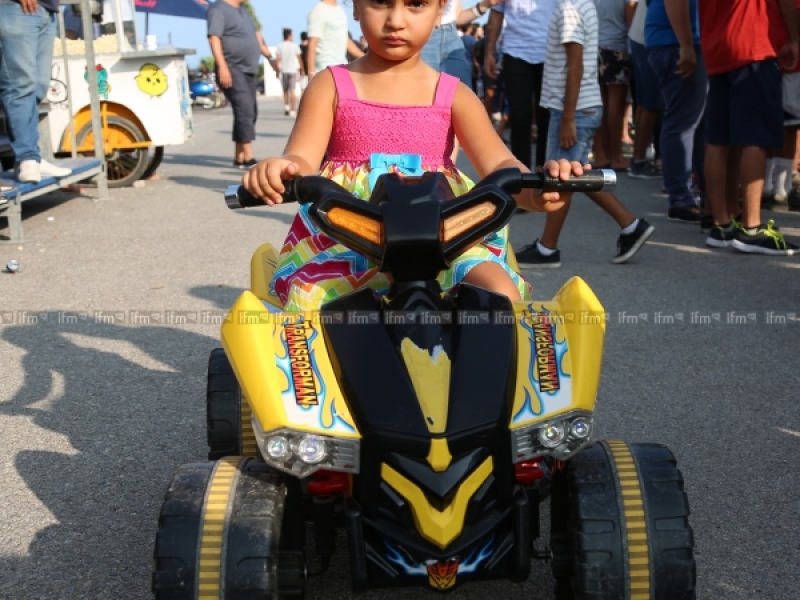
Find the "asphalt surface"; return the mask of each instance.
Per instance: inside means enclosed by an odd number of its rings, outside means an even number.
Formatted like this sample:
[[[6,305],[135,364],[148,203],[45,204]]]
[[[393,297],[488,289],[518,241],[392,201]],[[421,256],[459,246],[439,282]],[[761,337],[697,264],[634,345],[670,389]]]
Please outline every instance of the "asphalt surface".
[[[0,599],[149,598],[153,543],[162,496],[176,466],[205,459],[205,373],[208,353],[219,344],[217,321],[248,283],[250,254],[262,241],[281,244],[296,207],[230,212],[222,202],[221,191],[241,175],[231,167],[230,111],[195,112],[195,139],[184,146],[168,148],[159,180],[139,189],[113,190],[110,201],[94,201],[91,189],[82,194],[60,193],[26,203],[24,229],[31,241],[22,245],[0,245],[0,260],[20,259],[23,269],[16,276],[0,272],[0,490]],[[593,288],[609,314],[603,376],[598,401],[599,436],[669,444],[686,479],[696,543],[698,599],[794,599],[798,597],[800,411],[798,405],[800,257],[771,258],[707,249],[698,227],[668,222],[660,182],[631,180],[622,174],[618,194],[631,211],[657,226],[651,241],[626,265],[611,265],[618,231],[614,222],[584,198],[576,201],[561,238],[562,268],[528,272],[538,297],[549,298],[570,276],[581,275]],[[489,583],[459,588],[451,597],[553,599],[553,582],[547,564],[535,563],[527,584]],[[292,123],[276,100],[262,100],[255,151],[260,158],[280,153]],[[345,553],[340,553],[327,576],[310,582],[309,598],[325,599],[350,597]],[[540,234],[542,215],[521,215],[511,223],[511,239],[517,249]],[[766,213],[788,234],[800,239],[800,213]],[[434,598],[433,591],[370,592],[369,598]]]

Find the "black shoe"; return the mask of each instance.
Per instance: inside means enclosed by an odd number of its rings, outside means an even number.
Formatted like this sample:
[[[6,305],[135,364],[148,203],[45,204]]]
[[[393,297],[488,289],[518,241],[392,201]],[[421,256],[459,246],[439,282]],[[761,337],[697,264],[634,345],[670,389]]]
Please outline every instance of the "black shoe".
[[[668,220],[678,222],[690,224],[695,224],[701,221],[701,214],[700,209],[696,206],[682,206],[680,207],[670,208],[668,212]]]
[[[787,196],[788,207],[790,211],[800,211],[800,188],[794,187]]]
[[[234,160],[233,163],[234,168],[244,169],[248,169],[256,165],[259,162],[254,158],[246,161],[239,162]]]
[[[708,215],[702,214],[700,222],[700,227],[701,233],[705,233],[707,231],[711,230],[714,225],[713,215]]]
[[[737,230],[734,238],[731,242],[731,245],[740,252],[761,254],[777,256],[793,256],[799,247],[786,241],[783,235],[774,225],[774,221],[770,220],[766,227],[759,226],[755,233],[751,234],[747,233],[744,229]]]
[[[537,246],[538,238],[534,243],[526,246],[516,255],[517,261],[520,267],[525,268],[557,268],[561,266],[560,259],[560,250],[556,249],[550,256],[542,255]]]
[[[725,248],[729,246],[740,229],[735,221],[725,228],[715,225],[711,227],[709,234],[706,240],[706,246],[717,248]]]
[[[648,161],[644,161],[640,163],[632,160],[631,166],[627,170],[628,176],[635,179],[642,179],[649,180],[662,178],[662,172],[654,166],[652,162]]]
[[[634,231],[628,234],[621,234],[618,239],[617,246],[618,252],[611,262],[614,264],[620,264],[625,262],[631,258],[641,247],[654,232],[654,226],[650,225],[645,219],[640,219]]]

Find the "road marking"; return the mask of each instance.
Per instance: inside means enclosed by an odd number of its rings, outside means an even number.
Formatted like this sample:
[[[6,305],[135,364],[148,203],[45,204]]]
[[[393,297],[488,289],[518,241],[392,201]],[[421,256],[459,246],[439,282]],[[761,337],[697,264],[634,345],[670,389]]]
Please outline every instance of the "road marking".
[[[800,437],[800,432],[795,431],[779,427],[777,427],[778,431],[798,437]]]

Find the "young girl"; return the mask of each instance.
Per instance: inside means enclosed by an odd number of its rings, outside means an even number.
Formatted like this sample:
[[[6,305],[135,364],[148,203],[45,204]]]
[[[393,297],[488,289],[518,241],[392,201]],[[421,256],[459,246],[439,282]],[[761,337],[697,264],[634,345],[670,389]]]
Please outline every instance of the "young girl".
[[[390,172],[404,173],[402,154],[420,154],[423,170],[444,173],[457,196],[474,186],[450,161],[455,134],[481,177],[504,167],[528,168],[516,160],[496,134],[479,99],[456,78],[436,71],[421,61],[420,52],[438,23],[447,0],[353,0],[354,18],[359,22],[370,51],[355,62],[322,71],[311,81],[303,97],[296,122],[283,156],[262,161],[242,178],[246,189],[270,205],[281,203],[282,181],[296,176],[318,174],[330,178],[364,200],[370,196],[369,175],[372,168],[385,168]],[[282,249],[273,284],[286,310],[312,310],[351,291],[367,287],[384,293],[390,282],[374,263],[325,236],[311,223],[306,206],[300,208]],[[503,294],[516,301],[529,294],[530,284],[506,265],[507,227],[462,254],[438,279],[445,291],[463,281]],[[536,195],[527,189],[516,197],[519,206],[528,210],[553,211],[562,206],[557,193]],[[564,162],[545,165],[550,174],[564,178],[582,173],[580,165]],[[383,164],[371,166],[371,155],[379,153],[388,154]]]

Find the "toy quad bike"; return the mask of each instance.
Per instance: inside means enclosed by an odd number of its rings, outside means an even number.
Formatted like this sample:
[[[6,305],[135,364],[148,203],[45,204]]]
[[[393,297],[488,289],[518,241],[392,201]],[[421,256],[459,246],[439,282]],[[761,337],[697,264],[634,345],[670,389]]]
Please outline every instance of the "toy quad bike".
[[[458,254],[508,223],[516,208],[510,195],[526,187],[588,191],[601,189],[605,173],[593,173],[565,182],[509,169],[492,174],[468,193],[455,199],[444,176],[431,173],[409,180],[383,174],[368,203],[357,199],[329,180],[316,177],[297,178],[284,197],[312,203],[308,212],[325,234],[370,258],[391,276],[392,285],[383,297],[370,290],[356,291],[313,312],[283,312],[269,287],[277,253],[265,244],[252,257],[252,290],[241,293],[222,327],[223,349],[213,351],[209,364],[208,397],[209,462],[184,465],[174,474],[161,509],[152,588],[157,599],[302,598],[307,570],[305,524],[314,524],[316,563],[323,571],[335,550],[336,528],[345,528],[353,592],[417,584],[445,592],[470,581],[496,579],[527,580],[532,558],[551,558],[559,598],[618,600],[686,600],[695,598],[695,568],[688,502],[674,457],[665,446],[609,440],[588,445],[594,429],[593,412],[600,374],[605,322],[603,307],[581,278],[571,278],[551,301],[510,302],[506,297],[465,283],[444,294],[435,278]],[[533,549],[539,534],[540,502],[550,496],[552,521],[549,550]],[[227,198],[232,206],[263,204],[240,190]]]

